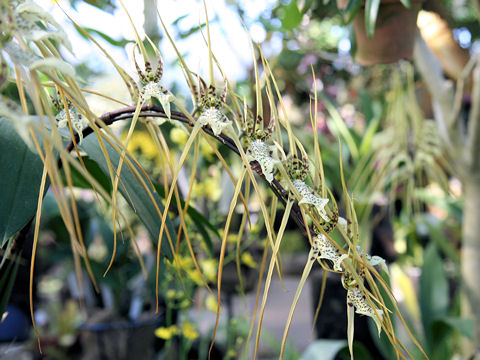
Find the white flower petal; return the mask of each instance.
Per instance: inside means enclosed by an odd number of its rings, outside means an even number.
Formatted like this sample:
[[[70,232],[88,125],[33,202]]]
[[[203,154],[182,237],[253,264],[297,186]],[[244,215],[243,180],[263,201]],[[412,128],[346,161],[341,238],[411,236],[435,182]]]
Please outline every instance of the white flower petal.
[[[148,100],[153,97],[158,99],[164,110],[166,115],[167,115],[168,119],[171,119],[171,114],[170,103],[174,101],[175,97],[169,92],[164,89],[162,85],[158,82],[150,82],[142,88],[140,95],[141,97],[141,102],[144,103]]]
[[[72,109],[68,109],[68,113],[70,118],[73,130],[79,135],[79,143],[80,145],[83,139],[83,129],[89,125],[88,119],[84,118],[81,114]],[[62,128],[68,125],[68,118],[65,109],[63,109],[56,115],[56,119],[58,128]]]
[[[247,157],[249,161],[257,161],[260,165],[263,173],[267,181],[270,183],[273,181],[273,172],[278,161],[270,156],[272,151],[269,145],[262,141],[256,140],[257,141],[252,141],[247,149]]]
[[[331,260],[334,264],[334,271],[342,271],[341,265],[344,259],[345,259],[349,256],[347,254],[343,254],[332,244],[330,242],[324,234],[319,234],[313,238],[312,248],[314,255],[317,259],[326,259]]]
[[[372,317],[377,327],[379,336],[381,332],[381,322],[383,319],[383,311],[379,309],[374,309],[370,306],[366,300],[365,296],[361,290],[356,287],[353,287],[347,290],[347,304],[350,306],[355,306],[356,313],[366,315]],[[377,314],[378,316],[374,315]]]
[[[370,263],[371,266],[375,266],[380,265],[381,269],[388,273],[388,267],[387,267],[385,259],[381,257],[376,255],[372,256],[368,254],[365,255],[366,260]],[[357,250],[360,256],[363,256],[364,252],[362,248],[359,246],[357,246]]]
[[[373,266],[380,265],[380,268],[386,272],[388,273],[388,267],[387,267],[385,259],[384,259],[379,256],[373,256],[367,255],[367,259],[370,263]]]
[[[222,131],[225,128],[231,123],[221,111],[215,108],[210,108],[203,111],[199,117],[197,121],[203,126],[205,125],[209,125],[213,131],[214,135],[218,136]]]
[[[296,189],[302,197],[298,204],[309,204],[314,205],[321,217],[326,221],[330,221],[330,219],[326,213],[325,207],[329,200],[320,197],[316,195],[314,191],[304,182],[296,179],[293,183]]]

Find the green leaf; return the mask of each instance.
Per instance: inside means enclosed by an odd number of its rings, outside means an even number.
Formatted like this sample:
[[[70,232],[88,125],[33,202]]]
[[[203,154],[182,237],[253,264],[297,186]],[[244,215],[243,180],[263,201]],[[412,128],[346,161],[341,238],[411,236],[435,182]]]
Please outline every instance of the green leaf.
[[[130,40],[124,39],[124,38],[117,40],[98,30],[90,28],[84,27],[83,30],[87,31],[90,35],[95,34],[96,34],[109,43],[113,45],[118,47],[122,47],[122,48],[129,43],[133,43],[136,41]],[[79,34],[86,38],[85,34],[84,34],[80,31],[79,30]]]
[[[162,213],[164,209],[159,195],[144,176],[138,167],[132,164],[146,184],[147,190],[142,184],[139,177],[130,170],[126,163],[122,167],[119,186],[118,189],[147,229],[152,239],[156,241],[158,238],[161,222],[161,217],[157,212],[147,192],[148,189],[152,194],[156,204]],[[88,136],[82,143],[80,148],[88,154],[90,158],[96,162],[101,168],[105,175],[109,174],[106,160],[99,145],[98,140],[95,136]],[[103,142],[112,164],[117,169],[120,156],[108,143]],[[167,256],[170,260],[172,257],[172,253],[167,239],[165,234],[163,234],[162,243],[162,254]],[[172,222],[167,215],[166,224],[167,230],[172,240],[176,239],[175,231]]]
[[[422,318],[422,323],[429,348],[433,350],[434,342],[433,335],[431,326],[434,320],[445,317],[447,313],[449,300],[448,292],[448,283],[442,259],[440,257],[434,243],[430,243],[427,247],[424,252],[422,271],[419,284],[419,291],[420,307]]]
[[[380,0],[368,0],[366,1],[365,12],[365,22],[366,30],[368,37],[372,38],[374,33],[375,25],[377,17],[380,4]]]
[[[358,12],[361,7],[363,0],[352,0],[350,1],[349,1],[345,9],[342,11],[343,15],[344,23],[346,24],[350,23]]]
[[[400,0],[400,1],[406,8],[410,8],[411,4],[410,0]]]
[[[31,151],[22,140],[14,129],[10,122],[5,119],[0,119],[0,221],[0,246],[3,246],[8,239],[18,231],[34,216],[38,199],[43,169],[43,164],[39,156]]]
[[[202,24],[194,26],[189,29],[185,31],[181,31],[178,33],[178,37],[181,39],[183,39],[187,38],[191,35],[199,31],[206,26],[206,23],[202,23]],[[214,23],[214,21],[209,21],[209,25],[210,24]]]
[[[445,317],[437,321],[443,322],[459,332],[462,335],[471,339],[473,339],[474,331],[474,323],[473,319],[469,319],[457,317]]]
[[[423,223],[427,226],[429,231],[430,237],[444,254],[457,265],[459,265],[460,261],[459,255],[449,239],[445,234],[443,230],[444,228],[443,224],[438,225],[436,226],[429,221],[425,220]]]
[[[84,156],[82,159],[86,169],[98,182],[106,192],[110,193],[112,189],[112,183],[99,166],[96,162],[88,157]],[[92,185],[76,168],[70,167],[71,176],[72,178],[73,186],[86,189],[93,189]]]
[[[302,19],[302,14],[299,9],[297,4],[297,0],[291,0],[289,4],[283,7],[283,13],[281,19],[282,27],[287,30],[292,30],[296,28],[301,23]]]

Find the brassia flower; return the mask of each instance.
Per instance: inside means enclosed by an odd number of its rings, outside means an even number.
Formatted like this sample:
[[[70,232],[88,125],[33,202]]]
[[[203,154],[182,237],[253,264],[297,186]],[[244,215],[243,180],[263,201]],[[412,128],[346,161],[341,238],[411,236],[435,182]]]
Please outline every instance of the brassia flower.
[[[197,121],[203,126],[205,125],[209,125],[213,131],[214,135],[218,136],[222,131],[226,127],[231,124],[231,121],[227,119],[227,118],[219,109],[212,107],[202,111]]]
[[[60,96],[57,92],[57,98],[51,97],[51,101],[55,108],[58,112],[55,118],[58,128],[62,128],[68,126],[70,118],[72,128],[79,136],[79,144],[81,144],[83,137],[83,129],[89,125],[89,121],[81,114],[77,112],[69,99],[65,99],[67,108],[65,108],[63,103],[60,100]]]
[[[355,313],[366,315],[370,317],[374,320],[377,327],[379,336],[381,331],[381,323],[383,319],[383,311],[379,309],[373,308],[367,303],[366,297],[360,289],[356,286],[353,286],[347,289],[347,305],[350,307],[355,306]]]
[[[304,182],[300,180],[294,180],[293,183],[294,186],[301,196],[301,201],[300,199],[299,204],[309,204],[314,206],[317,210],[322,219],[328,222],[331,220],[326,213],[325,207],[329,200],[316,195],[314,191]]]
[[[313,243],[312,242],[313,259],[326,259],[331,260],[334,264],[334,270],[341,272],[342,270],[341,265],[343,260],[344,260],[349,256],[346,254],[341,254],[340,250],[335,247],[328,239],[324,234],[318,234],[312,239]]]
[[[206,125],[210,126],[215,136],[217,136],[227,127],[232,123],[221,110],[225,106],[228,87],[226,82],[222,94],[217,96],[215,87],[211,84],[207,89],[206,83],[199,77],[199,92],[195,92],[195,98],[194,100],[200,111],[200,114],[197,120],[202,127]]]
[[[274,158],[273,156],[276,150],[274,146],[269,145],[265,142],[272,136],[274,125],[273,117],[265,129],[262,116],[258,116],[254,122],[252,114],[247,114],[246,126],[245,133],[244,142],[247,148],[246,152],[247,158],[250,162],[254,160],[258,162],[266,179],[270,184],[273,180],[274,170],[276,165],[279,161]]]
[[[168,118],[171,119],[171,110],[170,103],[174,101],[175,99],[174,95],[161,85],[160,81],[163,74],[163,59],[159,56],[157,65],[155,69],[153,69],[149,61],[145,61],[145,71],[141,70],[136,60],[134,51],[133,56],[134,63],[141,82],[144,85],[140,92],[139,96],[140,106],[152,98],[158,99]]]
[[[267,145],[266,143],[259,139],[255,141],[251,142],[247,149],[246,153],[248,161],[257,161],[261,167],[263,174],[268,182],[271,183],[273,179],[273,177],[275,166],[279,161],[272,157],[274,151],[271,146]]]
[[[387,267],[385,259],[379,256],[374,255],[374,256],[371,255],[367,253],[365,256],[366,260],[368,261],[371,266],[375,266],[380,265],[380,266],[384,271],[388,273],[388,267]],[[357,246],[357,250],[360,256],[363,256],[364,252],[360,246]]]
[[[72,129],[79,135],[79,144],[81,144],[83,137],[83,129],[89,125],[89,121],[75,110],[69,107],[68,110],[68,115],[65,109],[61,110],[56,116],[55,120],[56,118],[58,128],[62,128],[68,126],[68,118],[69,116],[72,125]]]

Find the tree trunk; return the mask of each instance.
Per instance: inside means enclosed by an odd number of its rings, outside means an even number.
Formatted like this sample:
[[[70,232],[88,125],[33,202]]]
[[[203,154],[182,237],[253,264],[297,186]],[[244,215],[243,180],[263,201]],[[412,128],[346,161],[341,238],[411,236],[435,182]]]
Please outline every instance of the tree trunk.
[[[474,320],[474,336],[473,341],[469,341],[465,345],[463,354],[469,357],[473,354],[480,343],[480,181],[478,177],[474,176],[473,177],[464,179],[463,184],[465,202],[463,214],[463,236],[461,262],[463,281],[462,316]]]

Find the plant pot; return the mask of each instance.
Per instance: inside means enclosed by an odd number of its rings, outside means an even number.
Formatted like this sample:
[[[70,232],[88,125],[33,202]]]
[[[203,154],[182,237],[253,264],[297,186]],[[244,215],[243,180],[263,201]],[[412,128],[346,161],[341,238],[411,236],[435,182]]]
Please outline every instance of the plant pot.
[[[155,339],[154,330],[165,322],[163,313],[159,314],[143,314],[140,319],[134,321],[120,320],[87,322],[80,327],[83,352],[82,359],[92,360],[96,359],[109,360],[148,359],[154,358],[154,343]]]
[[[450,77],[455,80],[459,79],[470,57],[469,52],[465,49],[461,48],[454,38],[451,30],[446,20],[442,19],[438,14],[431,12],[421,11],[418,18],[418,26],[421,34],[424,40],[440,62],[445,73]]]
[[[402,59],[409,60],[413,60],[413,51],[415,39],[417,32],[416,22],[418,13],[421,8],[422,1],[416,0],[411,1],[411,7],[407,8],[402,5],[399,0],[382,0],[379,8],[373,37],[369,38],[366,32],[365,23],[365,7],[363,6],[355,16],[353,21],[357,46],[357,50],[355,55],[355,59],[360,65],[367,66],[378,64],[386,64],[395,62]]]

